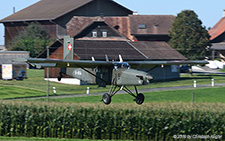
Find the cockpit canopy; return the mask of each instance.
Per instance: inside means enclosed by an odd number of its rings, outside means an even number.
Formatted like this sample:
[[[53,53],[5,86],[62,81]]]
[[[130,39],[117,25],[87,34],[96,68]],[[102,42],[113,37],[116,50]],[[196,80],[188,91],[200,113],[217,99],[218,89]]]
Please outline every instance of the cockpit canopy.
[[[116,62],[118,63],[114,63],[114,69],[125,68],[130,69],[131,68],[129,64],[125,62]]]

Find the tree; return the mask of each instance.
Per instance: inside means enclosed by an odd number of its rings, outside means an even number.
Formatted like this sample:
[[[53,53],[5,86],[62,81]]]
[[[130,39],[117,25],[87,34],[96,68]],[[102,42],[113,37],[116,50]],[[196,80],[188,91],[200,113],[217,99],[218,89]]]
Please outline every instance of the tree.
[[[19,35],[14,38],[11,42],[8,48],[9,50],[16,51],[29,51],[31,57],[35,57],[43,51],[46,47],[47,46],[53,41],[48,34],[41,26],[39,23],[30,23],[25,30],[20,32]]]
[[[172,47],[179,51],[181,54],[185,56],[189,59],[204,59],[208,54],[209,56],[209,47],[211,46],[210,39],[209,41],[210,36],[207,32],[206,27],[202,26],[202,21],[200,20],[195,12],[191,10],[185,10],[178,14],[173,23],[170,32],[169,30],[169,35],[171,38],[170,42],[169,42],[171,46]]]

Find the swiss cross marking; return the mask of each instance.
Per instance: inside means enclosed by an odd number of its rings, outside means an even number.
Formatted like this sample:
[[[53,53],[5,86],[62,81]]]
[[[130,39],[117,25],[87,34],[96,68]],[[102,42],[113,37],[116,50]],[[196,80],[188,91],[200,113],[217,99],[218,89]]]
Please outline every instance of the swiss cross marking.
[[[69,44],[68,46],[68,50],[71,51],[72,49],[72,44]]]

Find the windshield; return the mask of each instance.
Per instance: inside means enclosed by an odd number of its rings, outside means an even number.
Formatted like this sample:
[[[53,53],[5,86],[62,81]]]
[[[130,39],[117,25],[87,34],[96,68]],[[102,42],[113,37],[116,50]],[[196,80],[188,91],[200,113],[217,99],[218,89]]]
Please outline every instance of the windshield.
[[[121,68],[125,68],[130,69],[130,65],[128,63],[124,62],[120,63],[114,63],[114,68],[116,69]]]

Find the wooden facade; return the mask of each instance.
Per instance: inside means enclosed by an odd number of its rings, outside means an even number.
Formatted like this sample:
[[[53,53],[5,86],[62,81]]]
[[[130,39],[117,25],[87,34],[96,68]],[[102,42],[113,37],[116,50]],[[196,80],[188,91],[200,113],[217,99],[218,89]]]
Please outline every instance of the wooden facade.
[[[52,8],[52,12],[46,11],[45,15],[40,11],[45,11],[46,3],[46,1],[41,1],[12,15],[1,20],[0,23],[3,23],[5,27],[5,46],[9,45],[10,41],[16,37],[19,33],[19,32],[23,31],[30,22],[36,22],[40,23],[47,32],[51,36],[54,38],[61,38],[65,35],[67,34],[66,31],[66,24],[70,21],[72,17],[77,16],[85,16],[89,17],[96,16],[128,16],[128,15],[133,13],[132,11],[124,7],[113,1],[109,0],[73,0],[69,0],[74,3],[67,3],[70,2],[67,0],[66,2],[59,0],[48,0],[53,2],[51,3],[47,3],[47,4],[51,4]],[[74,10],[73,8],[72,10],[70,5],[74,5]],[[35,9],[39,9],[39,11],[34,11]],[[33,17],[32,15],[31,13],[33,13]],[[60,2],[55,2],[58,1]],[[59,6],[62,5],[61,7]],[[55,9],[55,14],[54,12]]]
[[[5,45],[7,46],[10,42],[11,41],[22,31],[32,22],[15,22],[17,23],[11,22],[13,23],[9,22],[11,23],[4,23],[5,29]],[[48,21],[41,21],[39,22],[45,31],[53,38],[57,38],[57,25]]]

